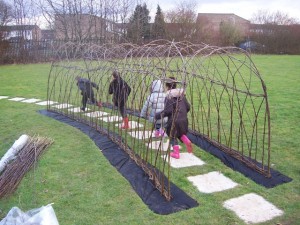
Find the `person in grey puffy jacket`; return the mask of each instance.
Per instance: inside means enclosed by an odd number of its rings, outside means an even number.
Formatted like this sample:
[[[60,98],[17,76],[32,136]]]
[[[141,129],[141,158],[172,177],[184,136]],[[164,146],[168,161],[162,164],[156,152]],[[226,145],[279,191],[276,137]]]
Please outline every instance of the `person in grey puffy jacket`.
[[[157,120],[155,120],[155,115],[163,110],[165,106],[165,99],[166,95],[164,91],[164,87],[162,81],[160,80],[154,80],[151,85],[150,93],[151,91],[151,93],[147,98],[145,102],[141,111],[140,116],[143,117],[147,118],[148,117],[149,122],[153,123],[154,124],[155,132],[155,137],[159,137],[164,135],[164,132],[163,127],[167,122],[167,117],[161,118]],[[150,110],[150,114],[148,116],[148,114],[149,109]]]

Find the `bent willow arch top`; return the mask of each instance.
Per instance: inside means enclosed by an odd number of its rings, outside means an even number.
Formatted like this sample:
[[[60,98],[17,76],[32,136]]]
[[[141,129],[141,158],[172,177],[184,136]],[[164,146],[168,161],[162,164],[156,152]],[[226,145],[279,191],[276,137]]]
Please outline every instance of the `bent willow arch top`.
[[[169,183],[170,174],[169,155],[170,147],[168,138],[156,138],[152,137],[153,126],[149,121],[139,116],[144,103],[149,94],[152,81],[159,79],[165,82],[167,78],[171,76],[176,78],[178,87],[183,88],[187,99],[191,105],[191,109],[188,114],[189,128],[189,137],[198,137],[217,147],[225,153],[239,160],[251,168],[263,174],[267,177],[270,176],[270,118],[267,94],[265,84],[249,55],[241,49],[233,47],[219,47],[204,45],[197,45],[186,42],[177,42],[158,41],[142,46],[136,46],[131,44],[111,45],[93,45],[68,43],[57,49],[56,61],[52,65],[48,85],[48,100],[65,104],[55,105],[48,105],[48,109],[64,114],[76,120],[88,123],[107,135],[124,149],[136,163],[144,169],[157,187],[167,199],[171,198]],[[126,106],[128,110],[130,129],[126,130],[120,129],[118,125],[120,114],[112,105],[112,98],[108,91],[110,82],[112,78],[111,74],[116,69],[121,75],[122,79],[128,83],[131,89]],[[88,105],[87,111],[81,111],[76,108],[81,106],[82,97],[76,83],[77,76],[89,79],[100,87],[95,93],[96,99],[101,100],[103,107],[99,109],[96,105]],[[198,150],[195,146],[194,151]]]

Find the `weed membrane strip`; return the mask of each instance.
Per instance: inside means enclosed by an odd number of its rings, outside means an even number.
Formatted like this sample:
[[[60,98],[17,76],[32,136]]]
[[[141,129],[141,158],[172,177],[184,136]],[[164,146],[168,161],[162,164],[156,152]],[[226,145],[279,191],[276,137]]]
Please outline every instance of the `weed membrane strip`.
[[[256,183],[267,188],[272,188],[278,185],[292,181],[292,179],[271,168],[270,170],[271,176],[270,178],[266,177],[262,174],[250,168],[245,164],[241,161],[227,154],[206,140],[199,134],[194,134],[189,131],[188,137],[194,144],[213,155],[218,158],[227,166],[234,170],[239,172],[252,180]],[[262,167],[262,164],[258,162],[253,162],[261,167]]]
[[[293,179],[271,168],[270,170],[271,176],[270,178],[266,177],[257,171],[250,168],[245,164],[237,159],[227,154],[223,151],[206,140],[200,133],[194,131],[188,132],[188,137],[192,142],[194,144],[211,154],[220,159],[225,165],[234,170],[239,172],[245,176],[249,178],[259,185],[263,186],[267,188],[272,188],[284,183],[292,182]],[[139,117],[140,113],[139,111],[129,110],[127,108],[127,113],[135,116]],[[254,161],[250,158],[247,159],[250,161],[252,161],[262,169],[262,164]],[[112,104],[104,103],[104,107],[113,108]]]
[[[150,209],[155,213],[165,215],[196,207],[200,204],[171,182],[170,186],[172,197],[171,201],[167,201],[155,187],[147,175],[118,145],[110,140],[106,135],[103,135],[93,128],[87,125],[74,120],[58,113],[46,110],[40,110],[39,113],[41,114],[65,123],[78,129],[91,138],[99,148],[107,159],[129,182],[134,190],[148,207]],[[167,178],[165,178],[166,182]]]

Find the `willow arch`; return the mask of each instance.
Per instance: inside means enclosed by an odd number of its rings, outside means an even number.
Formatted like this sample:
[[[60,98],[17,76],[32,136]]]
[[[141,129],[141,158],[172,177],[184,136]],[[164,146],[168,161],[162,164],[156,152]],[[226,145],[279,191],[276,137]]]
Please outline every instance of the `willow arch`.
[[[152,137],[153,126],[146,120],[139,117],[140,110],[149,93],[148,90],[151,83],[154,79],[166,80],[170,76],[176,77],[179,86],[185,89],[186,96],[192,107],[189,116],[189,135],[206,140],[227,154],[237,159],[256,171],[267,177],[271,177],[270,168],[270,116],[266,86],[253,62],[247,52],[235,47],[222,47],[194,44],[186,42],[170,42],[162,40],[139,46],[130,44],[108,45],[103,46],[71,43],[60,46],[57,50],[56,59],[52,65],[48,82],[48,102],[52,101],[67,104],[68,107],[48,104],[47,109],[67,116],[75,120],[83,122],[95,128],[119,145],[149,176],[153,181],[155,185],[167,199],[173,198],[169,188],[171,169],[169,162],[170,147],[168,139],[161,138],[158,140]],[[119,70],[123,79],[131,86],[132,91],[127,102],[130,120],[136,127],[129,130],[118,129],[118,111],[111,105],[111,97],[108,93],[108,88],[113,70]],[[75,107],[81,105],[81,97],[75,81],[76,75],[87,78],[100,86],[96,98],[101,99],[103,106],[100,110],[95,106],[89,106],[90,112],[79,112]]]

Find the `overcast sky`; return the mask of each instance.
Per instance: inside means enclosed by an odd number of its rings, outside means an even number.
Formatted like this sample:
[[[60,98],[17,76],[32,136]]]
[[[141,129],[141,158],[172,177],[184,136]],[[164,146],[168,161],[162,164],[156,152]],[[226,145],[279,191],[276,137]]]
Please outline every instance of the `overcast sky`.
[[[270,13],[274,13],[278,11],[288,14],[290,18],[291,17],[295,18],[300,22],[300,0],[195,0],[198,5],[197,9],[197,13],[233,13],[245,19],[249,20],[254,16],[252,15],[256,13],[260,10],[266,11],[266,10]],[[182,2],[182,0],[152,0],[148,1],[147,5],[151,13],[150,12],[151,19],[153,19],[156,11],[157,4],[159,4],[162,10],[165,11],[172,9],[176,4],[176,2]]]

